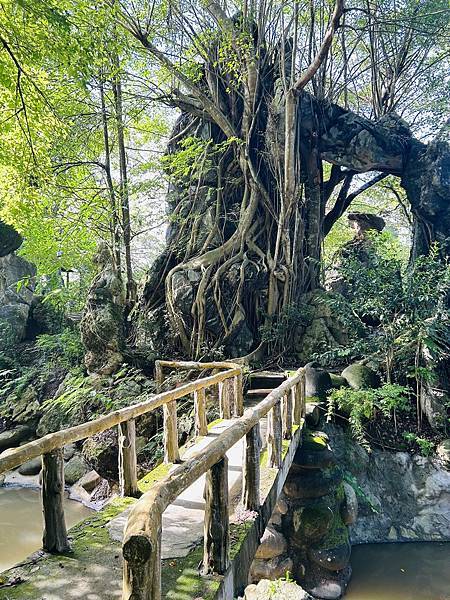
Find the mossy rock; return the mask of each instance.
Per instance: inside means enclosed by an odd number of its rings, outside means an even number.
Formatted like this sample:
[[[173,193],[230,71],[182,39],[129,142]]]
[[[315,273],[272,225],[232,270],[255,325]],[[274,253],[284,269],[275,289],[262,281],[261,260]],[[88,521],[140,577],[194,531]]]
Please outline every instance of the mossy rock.
[[[313,504],[303,507],[299,507],[293,510],[292,517],[292,525],[291,540],[298,545],[306,545],[312,541],[317,542],[324,538],[329,529],[334,518],[333,510],[325,503]]]
[[[76,454],[66,463],[64,470],[64,475],[66,484],[72,485],[78,481],[82,477],[90,471],[90,466],[80,455]]]
[[[325,433],[316,431],[307,431],[301,447],[297,451],[294,460],[294,464],[303,468],[310,469],[325,469],[335,465],[336,461],[334,454],[328,444],[328,437]]]
[[[308,548],[307,554],[310,561],[329,571],[339,571],[345,568],[349,562],[351,551],[351,546],[349,540],[349,533],[347,528],[341,517],[340,513],[336,512],[332,521],[331,526],[326,536],[319,542]]]
[[[340,375],[333,373],[329,373],[331,381],[331,383],[333,388],[348,387],[348,383],[346,379],[341,375]]]
[[[118,478],[118,438],[116,430],[107,430],[89,438],[83,443],[82,452],[84,458],[103,478]]]
[[[355,390],[380,387],[380,379],[377,373],[365,365],[354,363],[342,371],[341,375],[347,382],[352,389],[357,389]]]
[[[342,471],[337,467],[321,470],[311,470],[307,471],[303,474],[295,473],[291,476],[289,476],[284,487],[285,494],[292,499],[318,498],[334,492],[342,481]]]

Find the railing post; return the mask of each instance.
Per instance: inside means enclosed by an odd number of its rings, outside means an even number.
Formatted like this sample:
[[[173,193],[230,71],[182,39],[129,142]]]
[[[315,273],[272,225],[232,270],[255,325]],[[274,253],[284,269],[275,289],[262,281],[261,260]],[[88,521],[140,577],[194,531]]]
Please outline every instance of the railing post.
[[[119,455],[119,488],[121,497],[139,497],[140,494],[137,483],[137,467],[136,444],[135,419],[131,419],[127,422],[119,424],[118,429]]]
[[[294,404],[293,416],[294,424],[297,425],[301,425],[302,413],[303,413],[302,404],[302,391],[301,389],[302,385],[301,381],[292,388],[292,392]]]
[[[229,511],[228,488],[228,459],[225,454],[206,474],[205,493],[204,537],[203,574],[215,573],[224,574],[229,564]]]
[[[129,536],[124,542],[122,550],[124,558],[122,600],[138,599],[143,600],[161,600],[161,518],[158,523],[154,518],[148,525],[148,533],[140,532]]]
[[[230,390],[230,382],[232,386],[234,382],[230,379],[226,379],[226,380],[219,382],[218,386],[219,390],[219,400],[220,418],[225,419],[231,419],[231,395],[233,392],[234,385]]]
[[[243,377],[242,372],[234,377],[234,416],[238,417],[243,415],[244,409],[243,386]]]
[[[242,501],[245,509],[252,511],[258,511],[260,506],[260,453],[261,449],[260,426],[258,422],[246,435],[244,451],[243,480]]]
[[[269,411],[268,416],[267,447],[268,445],[268,463],[269,467],[274,467],[278,468],[281,466],[282,454],[282,440],[281,417],[280,401],[277,401],[273,408]]]
[[[58,448],[42,456],[42,501],[44,522],[43,543],[43,549],[48,552],[53,553],[62,553],[68,551],[70,547],[68,539],[64,513],[64,465],[63,450]]]
[[[206,400],[205,389],[203,388],[194,392],[194,402],[195,424],[195,436],[206,436],[208,433],[207,425],[206,404]]]
[[[282,418],[283,438],[289,440],[292,436],[292,398],[291,389],[283,396],[282,403]]]
[[[177,413],[177,404],[175,400],[166,403],[163,407],[164,444],[164,461],[167,463],[176,463],[180,461],[178,442]]]

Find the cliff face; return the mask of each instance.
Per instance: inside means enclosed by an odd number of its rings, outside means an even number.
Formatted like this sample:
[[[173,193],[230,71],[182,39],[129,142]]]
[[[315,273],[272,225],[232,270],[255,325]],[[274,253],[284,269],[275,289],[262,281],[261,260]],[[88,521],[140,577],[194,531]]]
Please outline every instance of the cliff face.
[[[349,439],[341,428],[335,425],[326,425],[325,428],[342,467],[349,476],[354,478],[358,486],[359,514],[358,519],[350,528],[350,539],[353,544],[380,542],[409,541],[450,541],[450,470],[437,457],[427,458],[403,452],[393,452],[374,450],[369,454],[365,449]]]

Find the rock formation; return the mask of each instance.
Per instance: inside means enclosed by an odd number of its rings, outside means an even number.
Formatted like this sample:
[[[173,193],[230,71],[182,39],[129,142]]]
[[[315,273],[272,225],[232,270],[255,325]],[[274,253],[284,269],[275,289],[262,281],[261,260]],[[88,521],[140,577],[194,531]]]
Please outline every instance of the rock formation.
[[[36,270],[34,266],[23,258],[14,254],[22,242],[21,236],[10,226],[0,221],[0,351],[13,346],[25,338],[28,319],[33,298],[35,283]]]
[[[124,296],[122,282],[114,265],[112,255],[106,244],[101,243],[94,258],[94,262],[97,266],[99,272],[92,282],[89,290],[85,310],[80,325],[83,344],[86,350],[85,363],[89,373],[108,376],[112,374],[123,362],[124,334]]]

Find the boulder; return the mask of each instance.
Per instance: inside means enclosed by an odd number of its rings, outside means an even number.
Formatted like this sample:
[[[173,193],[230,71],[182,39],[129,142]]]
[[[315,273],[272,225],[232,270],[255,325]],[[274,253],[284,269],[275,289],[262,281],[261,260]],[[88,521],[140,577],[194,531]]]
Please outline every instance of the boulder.
[[[305,408],[305,419],[308,426],[314,427],[318,425],[320,418],[320,411],[318,403],[312,402],[307,402]]]
[[[22,442],[28,439],[32,435],[33,431],[29,426],[25,425],[18,425],[13,429],[7,430],[1,433],[0,434],[0,451],[10,448],[16,447]]]
[[[89,438],[83,443],[82,452],[84,459],[103,477],[117,479],[118,473],[118,439],[116,430],[109,430],[95,435]]]
[[[325,469],[335,465],[336,461],[334,454],[328,444],[328,439],[326,435],[321,432],[315,432],[308,431],[305,436],[302,445],[297,451],[294,458],[294,464],[305,469]]]
[[[450,439],[446,439],[439,444],[437,448],[436,452],[444,467],[448,470],[450,470]]]
[[[89,464],[84,460],[82,456],[75,454],[66,464],[64,470],[65,481],[67,485],[72,485],[79,481],[83,476],[91,470]]]
[[[260,544],[255,554],[255,559],[270,559],[281,555],[287,550],[287,543],[285,537],[271,526],[267,526],[261,539]]]
[[[328,372],[320,368],[317,363],[308,363],[305,367],[305,399],[312,398],[320,400],[325,400],[327,396],[328,390],[330,390],[332,386],[330,376]]]
[[[348,564],[350,559],[351,551],[350,543],[347,541],[330,548],[308,548],[308,558],[313,562],[327,570],[332,571],[339,571],[345,568]]]
[[[18,472],[22,475],[27,476],[33,476],[39,474],[41,470],[42,466],[42,461],[41,457],[37,457],[24,463],[18,468]]]
[[[343,482],[344,498],[340,507],[340,513],[344,523],[347,525],[351,525],[355,523],[357,519],[358,513],[358,502],[355,490],[351,485],[346,482]]]
[[[287,496],[292,499],[303,499],[318,498],[329,494],[336,490],[336,489],[342,481],[342,471],[337,467],[321,470],[311,470],[307,471],[303,474],[296,473],[292,476],[289,476],[284,487],[284,491]]]
[[[354,363],[342,371],[342,377],[346,380],[350,387],[356,390],[370,388],[377,388],[380,384],[380,380],[377,373],[365,365]]]
[[[76,451],[76,448],[74,443],[70,443],[70,444],[65,445],[63,450],[64,458],[65,461],[69,461],[74,455]]]
[[[333,373],[329,373],[331,381],[332,388],[348,387],[348,383],[346,379],[341,375],[340,375]]]
[[[77,482],[77,485],[81,487],[85,490],[90,493],[99,485],[102,480],[100,476],[95,470],[91,470],[80,478]]]
[[[267,579],[274,580],[286,577],[287,572],[292,572],[293,567],[293,563],[291,558],[280,556],[268,560],[262,559],[254,559],[250,568],[250,579],[252,582],[256,582],[262,579]]]
[[[307,506],[293,509],[292,516],[292,526],[291,537],[293,542],[297,545],[305,546],[311,542],[316,542],[324,538],[330,527],[334,517],[333,510],[325,503],[320,504],[311,504]]]

